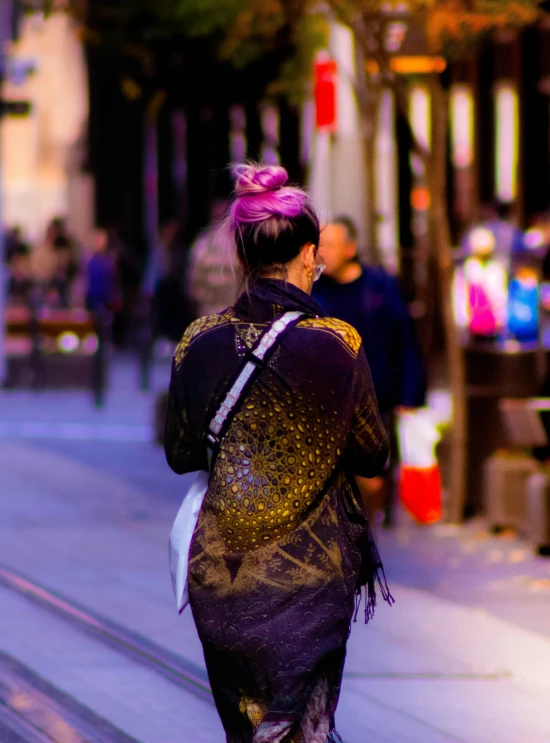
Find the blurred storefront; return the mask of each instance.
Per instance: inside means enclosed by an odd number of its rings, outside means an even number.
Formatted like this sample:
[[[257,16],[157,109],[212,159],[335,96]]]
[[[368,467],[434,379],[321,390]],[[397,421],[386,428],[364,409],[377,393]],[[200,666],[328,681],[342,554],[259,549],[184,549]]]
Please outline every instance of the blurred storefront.
[[[502,400],[508,398],[525,399],[539,396],[544,388],[549,359],[548,316],[544,301],[546,281],[544,265],[550,246],[547,227],[550,204],[550,115],[548,76],[550,72],[550,25],[545,20],[521,33],[499,32],[479,53],[463,63],[451,66],[448,71],[450,99],[451,142],[449,163],[451,220],[456,246],[455,312],[465,350],[468,414],[467,514],[482,513],[487,506],[483,472],[491,455],[510,445],[503,425]]]
[[[437,339],[437,292],[430,275],[429,187],[423,164],[411,151],[411,129],[423,148],[430,150],[432,114],[428,74],[440,71],[448,94],[450,131],[447,164],[447,194],[457,270],[455,309],[465,354],[468,415],[467,514],[483,512],[483,465],[496,449],[508,445],[499,408],[502,397],[529,398],[539,394],[544,383],[549,350],[547,281],[550,243],[550,26],[546,19],[520,33],[499,31],[464,62],[451,64],[425,53],[428,48],[404,16],[388,20],[384,43],[391,44],[390,65],[405,85],[408,97],[404,121],[403,100],[397,106],[393,93],[386,89],[380,98],[374,145],[369,154],[375,190],[372,196],[366,172],[356,192],[375,200],[369,215],[367,198],[363,203],[362,233],[376,244],[367,246],[366,255],[377,255],[390,270],[398,270],[409,279],[410,293],[420,324],[431,311],[427,347]],[[355,128],[355,160],[344,172],[336,165],[334,153],[343,134],[342,121],[349,121],[345,85],[350,85],[349,47],[332,43],[331,58],[347,72],[338,79],[336,125],[331,131],[317,130],[316,144],[323,163],[314,162],[314,195],[330,214],[342,208],[333,194],[345,193],[365,162],[359,128]],[[471,246],[471,230],[477,226],[489,232],[494,243],[484,255]],[[350,211],[356,209],[356,198],[348,200]],[[350,120],[357,123],[356,109]],[[445,384],[445,375],[436,381]]]
[[[456,257],[453,300],[455,317],[464,351],[466,380],[467,424],[466,515],[482,514],[486,507],[484,471],[489,458],[500,449],[506,449],[510,443],[502,418],[502,399],[523,399],[538,397],[544,387],[549,350],[547,334],[548,317],[542,299],[544,249],[530,243],[531,234],[519,232],[516,247],[505,254],[497,230],[492,231],[489,224],[472,229]]]

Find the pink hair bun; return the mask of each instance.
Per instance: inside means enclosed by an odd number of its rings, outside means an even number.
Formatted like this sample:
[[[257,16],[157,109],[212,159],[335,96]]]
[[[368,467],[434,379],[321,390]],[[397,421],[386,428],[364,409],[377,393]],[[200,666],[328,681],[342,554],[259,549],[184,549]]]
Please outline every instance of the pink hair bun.
[[[235,181],[235,194],[238,196],[254,195],[279,189],[287,183],[288,179],[288,173],[282,166],[266,166],[251,164],[239,164],[233,170],[233,174]]]
[[[284,167],[278,166],[263,166],[259,164],[238,164],[233,169],[233,176],[235,180],[235,199],[230,210],[230,216],[234,227],[238,227],[244,224],[258,223],[274,217],[286,219],[297,217],[303,210],[307,202],[307,195],[302,189],[285,185],[288,180],[288,174]]]

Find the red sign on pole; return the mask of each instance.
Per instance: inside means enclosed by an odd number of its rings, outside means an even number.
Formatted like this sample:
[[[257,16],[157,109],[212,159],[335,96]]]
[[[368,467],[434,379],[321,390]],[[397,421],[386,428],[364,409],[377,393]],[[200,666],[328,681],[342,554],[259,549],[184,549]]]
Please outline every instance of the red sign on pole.
[[[337,128],[336,94],[337,74],[337,65],[335,61],[331,59],[320,59],[315,62],[314,71],[314,78],[316,117],[316,126],[318,130],[326,132],[335,132]]]

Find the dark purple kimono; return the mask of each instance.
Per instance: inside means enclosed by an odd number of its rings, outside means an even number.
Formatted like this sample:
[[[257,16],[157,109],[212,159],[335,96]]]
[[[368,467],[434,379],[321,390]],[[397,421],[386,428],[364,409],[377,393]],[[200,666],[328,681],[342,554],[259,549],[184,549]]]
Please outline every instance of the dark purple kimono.
[[[346,643],[362,586],[366,586],[366,617],[371,616],[375,601],[374,584],[378,577],[384,598],[390,600],[380,562],[356,490],[354,475],[375,476],[382,470],[388,454],[387,437],[379,415],[367,361],[357,332],[344,322],[325,317],[314,301],[296,287],[279,280],[260,280],[227,311],[198,320],[189,327],[175,353],[168,405],[165,446],[169,466],[179,473],[208,467],[204,432],[249,349],[274,318],[289,310],[302,310],[308,316],[285,334],[251,389],[243,397],[214,461],[209,486],[190,549],[189,588],[191,606],[203,647],[214,697],[229,743],[324,743],[338,738],[333,723],[343,672]]]

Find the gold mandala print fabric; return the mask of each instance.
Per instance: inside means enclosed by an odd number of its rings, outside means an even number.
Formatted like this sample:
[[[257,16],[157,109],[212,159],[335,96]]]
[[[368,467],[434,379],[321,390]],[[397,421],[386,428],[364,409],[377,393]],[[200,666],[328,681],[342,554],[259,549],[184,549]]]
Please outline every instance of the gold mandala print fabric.
[[[215,514],[225,546],[230,551],[249,552],[289,534],[302,521],[332,472],[345,445],[345,428],[339,418],[337,401],[329,399],[315,413],[305,393],[297,394],[280,384],[276,374],[268,369],[245,399],[224,440],[215,464],[208,496],[208,506]]]
[[[241,401],[214,459],[209,486],[190,549],[189,585],[191,606],[203,647],[215,700],[229,743],[324,743],[339,740],[333,725],[344,663],[346,641],[361,585],[368,585],[371,609],[374,601],[374,583],[381,566],[355,492],[354,475],[374,476],[382,469],[387,453],[387,440],[377,409],[368,368],[357,333],[347,324],[323,317],[313,301],[296,288],[277,280],[258,281],[229,313],[200,321],[188,330],[175,356],[168,406],[165,447],[169,463],[177,473],[206,467],[205,432],[209,419],[260,333],[282,312],[299,309],[308,316],[283,336],[275,353]]]

